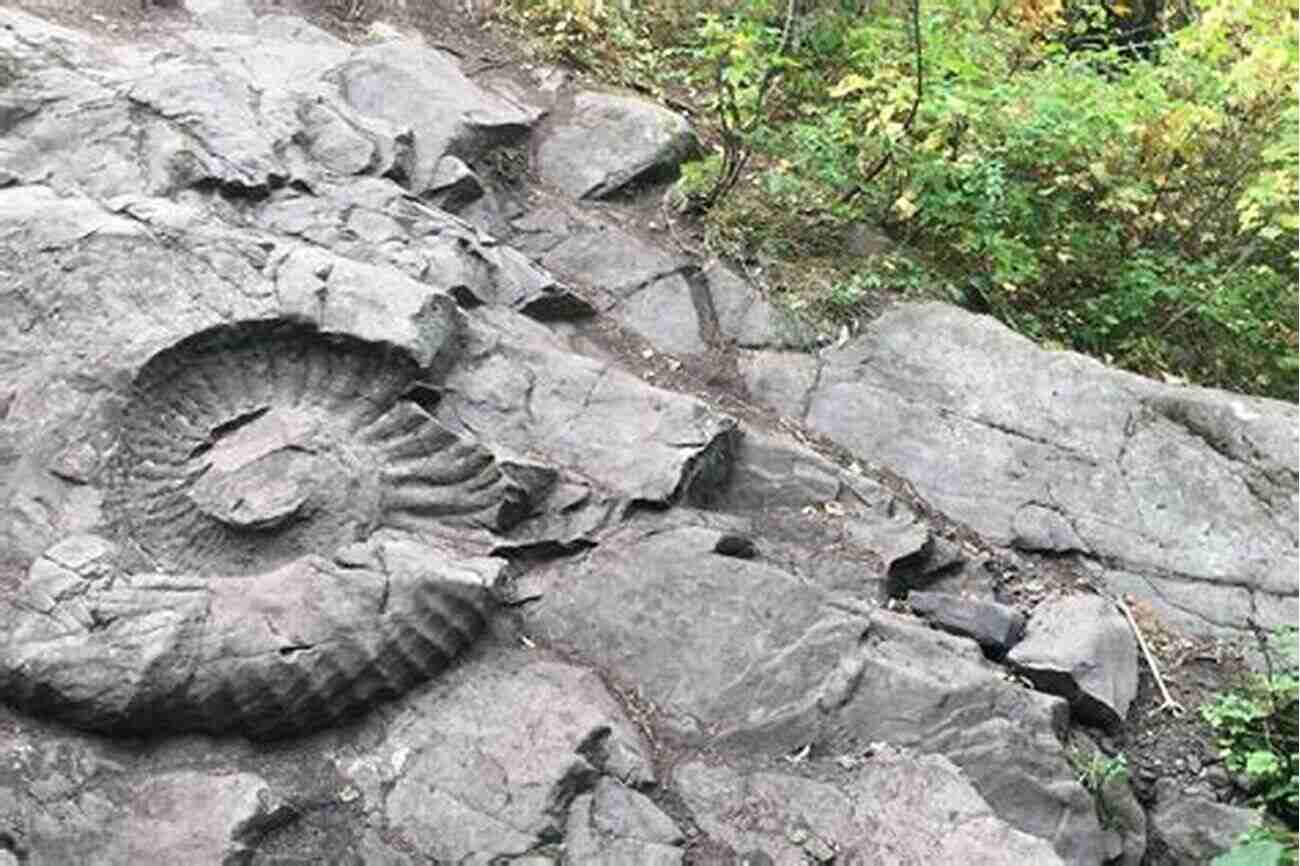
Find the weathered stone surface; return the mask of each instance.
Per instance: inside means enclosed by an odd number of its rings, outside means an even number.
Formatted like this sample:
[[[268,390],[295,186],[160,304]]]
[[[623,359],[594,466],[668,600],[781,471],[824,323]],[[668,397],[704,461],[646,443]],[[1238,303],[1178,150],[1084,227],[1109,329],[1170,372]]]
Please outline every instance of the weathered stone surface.
[[[684,736],[730,752],[792,752],[809,743],[846,753],[880,740],[943,753],[961,766],[1000,816],[1019,829],[1052,841],[1067,863],[1099,863],[1102,838],[1089,795],[1074,782],[1055,734],[1064,705],[1006,682],[970,642],[952,638],[809,586],[770,562],[710,556],[723,531],[702,517],[616,529],[578,565],[567,563],[540,582],[539,599],[525,610],[529,629],[559,647],[639,685],[642,695],[658,708],[660,721]]]
[[[1028,624],[1024,639],[1007,655],[1007,664],[1032,680],[1037,688],[1063,697],[1070,702],[1072,713],[1085,724],[1112,727],[1122,722],[1137,692],[1137,646],[1128,623],[1112,602],[1097,596],[1071,596],[1047,601],[1036,608]]]
[[[5,719],[5,759],[0,770],[0,849],[22,864],[125,866],[136,863],[157,866],[185,863],[250,862],[268,830],[293,824],[295,817],[269,776],[240,767],[236,751],[213,743],[208,748],[209,765],[185,760],[186,766],[178,766],[176,749],[168,756],[166,747],[149,750],[148,760],[136,762],[129,751],[116,749],[99,740],[57,730],[40,732]]]
[[[794,442],[761,431],[747,430],[736,451],[732,475],[724,505],[742,510],[802,509],[809,506],[820,506],[839,499],[845,486],[840,477],[841,469],[819,454]]]
[[[780,318],[769,303],[747,282],[721,264],[715,263],[704,271],[702,276],[706,280],[720,339],[747,350],[780,346],[783,340],[778,332]]]
[[[655,281],[618,305],[614,313],[619,319],[662,351],[678,354],[698,354],[709,348],[702,334],[701,317],[693,286],[683,276],[671,275]]]
[[[145,780],[134,794],[124,833],[127,862],[150,866],[172,866],[179,863],[220,863],[251,855],[252,849],[247,843],[256,839],[257,820],[270,817],[265,781],[252,774],[211,775],[188,770]]]
[[[565,838],[564,864],[599,866],[675,866],[682,862],[683,852],[679,847],[685,838],[674,823],[648,798],[607,779],[602,779],[591,794],[585,794],[575,799],[570,809]]]
[[[526,93],[467,79],[450,56],[381,26],[356,47],[288,15],[258,16],[241,0],[192,3],[194,16],[157,16],[146,38],[110,43],[0,9],[0,862],[125,866],[139,862],[681,863],[683,834],[642,791],[680,807],[678,780],[658,780],[642,728],[706,755],[737,789],[794,791],[781,814],[848,815],[834,839],[798,823],[746,825],[698,787],[701,855],[737,836],[760,859],[770,850],[823,862],[857,844],[872,860],[890,860],[882,844],[937,862],[965,839],[963,861],[988,842],[1023,861],[1095,866],[1116,849],[1074,779],[1059,742],[1065,703],[1010,683],[973,645],[879,610],[872,600],[958,560],[896,488],[795,443],[761,433],[741,442],[736,423],[705,400],[651,387],[620,369],[594,328],[570,321],[606,311],[665,351],[699,353],[707,341],[762,348],[813,344],[790,335],[750,286],[724,272],[697,266],[573,203],[524,215],[484,165],[488,150],[522,142],[539,117]],[[1294,431],[1269,421],[1272,405],[1106,380],[1064,364],[1072,394],[1121,389],[1142,412],[1114,462],[1136,491],[1107,527],[1092,506],[1114,492],[1106,474],[1044,442],[1075,429],[1105,438],[1064,411],[1048,432],[1003,423],[1049,377],[1022,376],[1043,355],[1006,349],[1019,388],[1005,406],[962,321],[920,341],[831,351],[826,358],[741,350],[740,370],[754,393],[797,418],[833,416],[871,449],[858,458],[901,465],[892,452],[920,444],[964,461],[979,436],[1010,436],[1025,465],[972,495],[991,500],[997,543],[1106,557],[1106,581],[1157,581],[1170,603],[1202,611],[1206,591],[1230,631],[1265,590],[1221,578],[1211,543],[1176,552],[1177,522],[1202,514],[1182,500],[1176,520],[1159,516],[1160,450],[1203,455],[1215,484],[1231,489],[1229,474],[1286,521],[1295,463],[1269,464]],[[961,428],[958,416],[919,412],[944,399],[970,399],[1010,430]],[[1278,545],[1254,523],[1210,525],[1212,539],[1256,531],[1262,570]],[[916,378],[901,410],[862,399]],[[872,744],[888,740],[928,754],[897,759]],[[143,736],[127,739],[80,733],[48,720]],[[610,184],[635,161],[611,145]],[[159,734],[218,730],[293,741]],[[1150,524],[1139,539],[1125,528],[1141,505]],[[478,230],[509,225],[517,250]]]
[[[404,161],[400,156],[397,164],[412,191],[419,195],[433,188],[441,160],[447,155],[470,157],[482,150],[520,140],[539,116],[537,112],[486,90],[463,75],[450,56],[413,41],[393,40],[355,49],[345,63],[324,73],[336,85],[343,100],[362,117],[378,118],[397,129],[410,128],[414,142]]]
[[[383,744],[344,763],[343,770],[377,811],[376,818],[388,832],[399,836],[420,856],[439,862],[489,862],[493,857],[516,856],[564,833],[573,800],[596,787],[602,769],[590,761],[599,742],[614,743],[636,755],[643,769],[650,766],[647,746],[593,673],[558,663],[531,660],[522,654],[493,653],[437,681],[434,690],[413,701],[390,725]],[[618,817],[602,807],[599,820]],[[620,796],[606,792],[601,802]]]
[[[456,156],[446,155],[438,162],[429,183],[429,189],[426,199],[436,206],[449,212],[457,213],[467,205],[483,197],[485,191],[481,182],[472,169]]]
[[[1170,861],[1178,866],[1201,866],[1233,847],[1239,837],[1260,823],[1261,816],[1258,810],[1216,802],[1207,792],[1196,790],[1182,790],[1176,783],[1165,782],[1158,787],[1156,807],[1150,813],[1150,830],[1165,843]]]
[[[746,388],[752,397],[774,408],[784,416],[802,419],[807,410],[808,395],[818,379],[818,360],[811,355],[793,352],[742,352],[738,354],[737,363]]]
[[[998,603],[940,593],[912,591],[907,599],[914,612],[945,631],[974,639],[991,657],[1000,658],[1019,641],[1024,629],[1025,617],[1019,611]]]
[[[605,198],[639,181],[660,179],[675,174],[677,165],[695,145],[695,136],[684,118],[648,101],[631,97],[587,91],[577,94],[571,111],[545,132],[536,148],[537,170],[543,179],[574,198]]]
[[[702,725],[735,734],[776,726],[809,724],[816,720],[820,686],[834,691],[833,676],[842,653],[855,644],[868,625],[864,617],[825,608],[823,600],[783,572],[761,561],[712,556],[712,552],[724,532],[701,525],[676,528],[624,528],[611,535],[577,567],[566,566],[567,578],[530,607],[528,621],[540,633],[639,683],[643,692],[658,704],[666,720],[685,731],[698,731]],[[573,617],[584,610],[581,630]]]
[[[845,781],[833,784],[799,776],[770,772],[747,772],[695,762],[678,768],[673,776],[703,829],[757,863],[759,851],[772,866],[805,866],[808,862],[885,863],[913,866],[964,863],[1051,866],[1064,863],[1047,842],[1017,831],[998,818],[952,762],[935,755],[917,757],[882,747]]]
[[[358,48],[277,20],[260,26],[250,14],[229,15],[231,6],[208,4],[219,29],[194,31],[167,49],[142,41],[105,50],[88,37],[10,10],[0,18],[0,44],[22,73],[8,90],[28,118],[22,135],[0,137],[0,160],[11,177],[106,196],[124,193],[164,194],[205,184],[260,194],[295,180],[314,183],[335,172],[398,176],[416,195],[430,190],[443,156],[469,157],[524,136],[539,114],[468,80],[448,55],[401,37]],[[95,76],[74,76],[66,69],[94,68]]]
[[[486,440],[520,454],[542,453],[548,461],[599,489],[637,500],[664,502],[701,493],[726,481],[737,427],[734,420],[693,399],[651,387],[608,363],[573,355],[552,332],[517,317],[503,316],[490,308],[468,325],[468,363],[451,370],[437,417],[453,429],[480,431]]]
[[[598,306],[666,352],[689,354],[701,352],[707,348],[701,305],[708,302],[696,296],[697,290],[686,277],[688,262],[611,225],[586,228],[549,249],[540,260],[543,266],[573,283],[588,287],[597,300]]]
[[[1297,525],[1297,417],[1294,405],[1203,389],[1174,387],[1117,371],[1073,353],[1044,351],[992,320],[940,304],[906,305],[882,317],[848,346],[828,352],[805,418],[813,428],[908,478],[931,504],[996,542],[1058,552],[1075,550],[1106,559],[1118,570],[1139,575],[1149,584],[1141,595],[1178,611],[1202,633],[1241,634],[1245,621],[1222,622],[1216,591],[1228,589],[1251,597],[1257,609],[1278,609],[1278,619],[1296,619]]]
[[[394,697],[445,667],[484,628],[489,586],[501,569],[499,561],[438,560],[435,548],[377,537],[361,551],[345,551],[335,563],[308,556],[253,576],[205,578],[122,572],[116,548],[92,536],[72,536],[52,548],[35,564],[10,616],[0,654],[0,681],[7,701],[90,729],[144,734],[172,730],[233,730],[256,736],[277,736],[327,725],[376,701]]]

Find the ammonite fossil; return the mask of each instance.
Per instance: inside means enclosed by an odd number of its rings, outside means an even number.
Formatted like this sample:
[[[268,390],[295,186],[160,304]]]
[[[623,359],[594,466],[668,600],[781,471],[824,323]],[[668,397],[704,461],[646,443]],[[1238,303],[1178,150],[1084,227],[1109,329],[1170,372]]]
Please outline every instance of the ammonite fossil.
[[[137,374],[125,407],[107,484],[104,532],[60,540],[33,565],[0,662],[0,687],[7,699],[79,726],[115,732],[227,731],[270,737],[310,729],[407,690],[440,670],[482,630],[501,560],[466,554],[465,536],[508,528],[527,511],[528,491],[505,474],[490,451],[445,429],[410,394],[422,374],[419,363],[400,349],[282,319],[226,325],[185,339],[154,356]]]

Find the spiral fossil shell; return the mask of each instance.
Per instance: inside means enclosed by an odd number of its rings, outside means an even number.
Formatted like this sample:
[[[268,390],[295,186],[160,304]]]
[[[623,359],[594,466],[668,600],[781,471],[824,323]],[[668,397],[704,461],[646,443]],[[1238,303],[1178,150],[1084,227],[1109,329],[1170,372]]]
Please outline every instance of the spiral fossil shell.
[[[82,727],[118,732],[172,730],[235,731],[256,736],[277,736],[314,728],[407,690],[444,667],[483,630],[500,560],[464,554],[459,535],[509,528],[528,508],[528,492],[504,473],[491,451],[444,428],[408,394],[422,373],[416,361],[399,349],[285,320],[242,322],[194,335],[155,355],[138,373],[121,417],[117,451],[107,479],[105,533],[69,537],[54,545],[34,564],[3,654],[0,689],[15,702]]]

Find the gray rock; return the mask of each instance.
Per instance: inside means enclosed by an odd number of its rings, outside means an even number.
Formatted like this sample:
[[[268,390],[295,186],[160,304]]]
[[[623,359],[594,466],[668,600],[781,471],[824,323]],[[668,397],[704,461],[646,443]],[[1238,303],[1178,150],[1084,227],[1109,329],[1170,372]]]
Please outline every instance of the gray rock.
[[[1121,725],[1137,691],[1137,647],[1128,623],[1112,602],[1100,597],[1080,595],[1055,599],[1040,604],[1029,621],[1024,639],[1007,656],[1007,664],[1032,680],[1040,690],[1060,695],[1070,702],[1073,714],[1085,724],[1107,727]]]
[[[170,769],[165,766],[131,773],[106,756],[100,744],[64,739],[51,745],[21,733],[6,741],[14,749],[6,771],[28,775],[28,784],[18,789],[0,785],[0,850],[16,863],[65,864],[140,864],[162,866],[182,862],[205,863],[240,862],[253,856],[264,828],[293,821],[282,799],[272,793],[269,781],[257,774],[238,770]]]
[[[560,275],[612,296],[612,303],[629,298],[656,281],[668,276],[682,273],[689,263],[679,256],[668,253],[614,226],[600,225],[575,233],[547,251],[540,261],[543,266]]]
[[[703,830],[739,851],[761,852],[764,862],[780,866],[803,866],[810,862],[919,864],[979,863],[1011,866],[1063,864],[1047,842],[1016,830],[1001,821],[951,762],[936,755],[917,757],[882,747],[846,780],[833,784],[793,775],[771,772],[748,772],[694,762],[678,768],[673,777]],[[761,862],[756,852],[748,862]]]
[[[901,305],[844,348],[828,351],[805,418],[812,428],[909,479],[933,506],[995,542],[1051,551],[1083,551],[1108,560],[1117,571],[1142,577],[1135,594],[1174,609],[1201,634],[1244,635],[1245,621],[1222,611],[1221,592],[1239,594],[1280,621],[1297,617],[1297,503],[1296,408],[1287,404],[1203,389],[1170,386],[1108,368],[1076,354],[1044,351],[991,319],[939,304]]]
[[[522,141],[539,113],[463,75],[450,57],[378,27],[379,42],[356,48],[296,19],[203,0],[213,26],[150,30],[150,39],[109,44],[10,9],[0,10],[0,52],[18,75],[6,84],[0,147],[0,454],[0,837],[19,862],[58,864],[246,861],[359,862],[682,862],[683,836],[641,791],[657,783],[642,725],[750,780],[750,762],[805,755],[799,774],[769,773],[795,804],[851,804],[843,836],[701,808],[718,829],[697,854],[741,831],[757,835],[736,850],[772,862],[763,847],[824,863],[853,844],[883,860],[895,826],[934,863],[951,837],[976,851],[995,841],[1027,862],[1060,861],[1095,866],[1107,848],[1088,797],[1062,757],[1063,702],[1013,685],[970,644],[873,607],[891,566],[925,569],[948,557],[927,522],[883,486],[795,444],[760,435],[743,445],[735,421],[700,399],[649,387],[610,362],[575,355],[582,328],[543,324],[604,311],[676,352],[719,338],[743,345],[802,345],[752,291],[578,212],[517,215],[489,189],[458,218],[430,205],[476,194],[469,172],[492,148]],[[1278,458],[1293,429],[1232,413],[1236,403],[1163,391],[1143,403],[1155,425],[1248,479],[1258,509],[1288,515],[1295,467]],[[1149,560],[1178,554],[1088,522],[1075,461],[1062,460],[1075,493],[989,486],[1001,544],[1105,552],[1112,570],[1146,580]],[[916,406],[941,377],[901,350],[846,360],[850,346],[824,365],[807,356],[743,353],[746,380],[794,416],[834,413],[823,391],[902,367],[917,375]],[[935,435],[955,418],[896,428],[893,411],[870,407],[850,424],[857,436],[892,429],[878,453]],[[806,756],[839,755],[851,768],[880,741],[898,742],[948,760],[901,758],[876,777]],[[1121,461],[1156,473],[1162,440],[1136,437]],[[755,539],[761,560],[715,555],[725,535]],[[618,141],[601,176],[612,184],[639,159]],[[295,737],[289,744],[157,733],[215,731]],[[509,220],[521,249],[510,249],[473,227]],[[145,735],[125,742],[52,724],[51,716],[101,730]],[[1048,462],[1027,440],[1029,477],[1048,477]],[[1174,569],[1195,590],[1219,570]],[[509,589],[518,615],[495,615],[495,596]],[[1152,512],[1150,539],[1179,535]],[[969,355],[940,343],[934,349],[977,371]],[[533,254],[576,287],[570,290],[526,257]],[[945,439],[939,455],[966,453]]]
[[[0,677],[6,700],[85,728],[138,734],[180,730],[234,731],[255,736],[280,736],[326,725],[382,699],[394,697],[441,670],[483,630],[488,608],[487,586],[500,571],[501,563],[448,559],[429,569],[437,550],[422,544],[375,538],[356,561],[304,557],[249,577],[208,578],[124,573],[116,547],[92,536],[71,536],[50,549],[35,565],[12,610],[0,654]],[[179,541],[191,530],[182,525],[172,528]]]
[[[591,794],[585,794],[575,799],[570,809],[565,838],[564,863],[616,866],[675,866],[682,862],[683,850],[679,847],[685,838],[672,820],[644,795],[629,790],[608,779],[602,779]]]
[[[1261,818],[1258,810],[1219,803],[1205,793],[1195,790],[1185,791],[1166,781],[1159,786],[1157,803],[1149,817],[1150,830],[1165,843],[1170,861],[1178,866],[1200,866],[1232,848],[1240,836],[1259,825]]]
[[[600,225],[583,231],[550,248],[540,260],[543,266],[575,284],[588,287],[600,308],[665,352],[683,354],[697,354],[708,348],[704,335],[706,318],[701,312],[707,302],[686,277],[687,262],[612,226]]]
[[[416,42],[398,39],[355,49],[346,63],[326,74],[336,84],[344,101],[362,117],[377,118],[397,129],[410,128],[414,137],[407,164],[400,166],[413,193],[422,194],[431,190],[439,175],[439,164],[446,154],[470,160],[478,153],[523,139],[540,113],[486,90],[463,75],[451,57]]]
[[[801,420],[806,411],[808,395],[818,378],[818,360],[811,355],[793,352],[758,352],[740,351],[737,358],[738,367],[746,389],[753,398],[772,407],[785,416]]]
[[[1050,840],[1069,864],[1100,863],[1101,834],[1090,797],[1074,780],[1054,731],[1063,723],[1064,704],[1006,682],[973,645],[816,589],[770,562],[708,556],[724,531],[683,517],[664,524],[629,525],[609,534],[579,563],[548,570],[538,601],[524,609],[528,630],[560,648],[638,685],[642,696],[657,707],[660,722],[681,736],[730,753],[795,752],[811,742],[828,751],[848,752],[874,741],[889,741],[944,754],[961,766],[998,815],[1018,829]]]
[[[265,780],[248,773],[214,775],[191,771],[181,771],[143,780],[133,794],[123,833],[126,841],[126,862],[143,866],[171,866],[178,863],[220,863],[251,856],[257,820],[267,818],[269,801]]]
[[[566,665],[497,653],[438,681],[434,692],[421,696],[392,722],[383,744],[345,766],[369,803],[381,804],[375,819],[421,856],[441,862],[516,856],[563,832],[572,802],[596,785],[599,771],[584,756],[588,742],[606,736],[635,751],[647,768],[650,760],[645,743],[594,674]],[[621,812],[630,827],[639,826],[634,815],[654,826],[646,810],[633,813]],[[617,821],[618,803],[597,811],[601,821]],[[602,802],[619,797],[606,794]]]
[[[573,232],[573,223],[567,213],[559,208],[549,207],[538,207],[511,221],[510,226],[513,232],[509,238],[511,245],[523,252],[539,259],[552,249],[569,239]]]
[[[437,163],[427,191],[423,197],[435,206],[452,213],[457,213],[469,204],[483,197],[485,190],[479,178],[468,165],[455,156],[446,155]]]
[[[1018,610],[993,602],[966,598],[940,593],[913,591],[908,595],[908,601],[914,612],[945,631],[974,639],[992,658],[1001,658],[1021,638],[1026,618]]]
[[[3,11],[0,46],[25,72],[10,90],[30,119],[21,136],[0,137],[0,153],[10,177],[108,196],[126,193],[168,194],[182,189],[219,187],[235,194],[260,196],[293,180],[313,185],[334,174],[370,173],[400,177],[417,194],[429,191],[444,156],[472,160],[487,149],[521,140],[540,115],[468,80],[447,55],[401,38],[359,48],[347,45],[297,20],[278,15],[261,23],[243,5],[204,1],[200,17],[219,29],[196,30],[166,48],[146,40],[114,48],[110,62],[91,38],[13,11]],[[60,64],[96,70],[94,75],[71,76],[60,73]],[[57,43],[55,54],[42,53],[41,44]]]
[[[790,440],[780,438],[760,431],[747,430],[736,451],[733,469],[725,500],[719,503],[719,507],[742,510],[799,509],[838,500],[843,487],[839,467],[817,453]]]
[[[715,263],[704,271],[703,276],[706,280],[719,334],[723,340],[745,349],[756,349],[777,346],[783,343],[777,333],[777,315],[770,304],[747,282],[722,265]]]
[[[664,352],[686,355],[703,353],[708,347],[702,332],[700,311],[692,284],[682,276],[672,275],[655,281],[618,305],[613,314],[633,330],[645,337],[657,348]]]
[[[259,35],[272,39],[343,49],[347,47],[346,43],[318,27],[297,16],[285,14],[265,14],[258,16],[256,22]]]
[[[855,645],[868,624],[864,618],[824,608],[824,601],[785,573],[762,561],[710,556],[724,532],[709,527],[688,525],[675,528],[630,526],[613,531],[580,565],[566,564],[565,577],[525,611],[531,630],[638,684],[643,694],[658,705],[664,721],[687,733],[705,725],[736,735],[776,727],[816,725],[821,686],[831,690],[842,654]],[[577,629],[579,610],[585,625]]]
[[[184,0],[184,6],[197,22],[206,28],[239,32],[251,32],[257,29],[257,20],[247,0]]]
[[[674,174],[678,164],[696,145],[694,135],[685,119],[657,105],[641,99],[593,92],[583,92],[576,95],[571,113],[544,132],[536,150],[537,170],[543,179],[574,198],[606,198],[639,181],[660,179]]]
[[[721,555],[744,559],[751,559],[758,555],[758,550],[752,539],[740,534],[727,534],[720,537],[714,547],[714,552]]]
[[[488,441],[517,453],[545,453],[548,462],[590,483],[593,488],[636,500],[665,502],[702,495],[726,482],[737,429],[734,421],[695,399],[650,387],[610,364],[572,355],[555,335],[538,325],[487,308],[467,328],[468,353],[479,361],[452,369],[446,381],[446,393],[437,414],[451,428],[481,431]]]

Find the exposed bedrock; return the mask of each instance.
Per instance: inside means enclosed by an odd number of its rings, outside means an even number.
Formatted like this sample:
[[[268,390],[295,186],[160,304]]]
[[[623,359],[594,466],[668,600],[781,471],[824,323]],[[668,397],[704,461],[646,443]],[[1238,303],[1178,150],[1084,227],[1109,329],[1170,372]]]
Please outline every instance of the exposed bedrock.
[[[584,542],[632,501],[662,504],[706,495],[728,476],[736,424],[693,399],[655,389],[609,366],[568,353],[552,333],[503,304],[465,314],[441,285],[283,240],[267,257],[260,231],[218,227],[178,248],[161,244],[135,219],[112,215],[87,198],[53,196],[39,186],[0,189],[0,217],[10,249],[5,342],[15,376],[6,391],[3,471],[6,598],[0,678],[8,702],[84,727],[114,732],[227,731],[274,737],[319,728],[408,690],[446,667],[486,625],[504,563],[492,551]],[[406,240],[490,298],[510,275],[475,263],[461,229],[438,239]],[[214,274],[209,263],[263,257],[255,280],[234,282]],[[177,213],[167,202],[138,199],[131,207],[155,220]],[[34,238],[76,255],[31,256]]]
[[[937,305],[900,307],[837,348],[804,353],[820,340],[766,302],[742,266],[691,260],[654,241],[663,228],[606,200],[668,174],[690,140],[687,123],[642,99],[559,92],[535,100],[518,81],[546,70],[490,70],[383,25],[353,45],[291,15],[259,15],[243,0],[189,0],[186,11],[151,9],[128,38],[92,37],[10,9],[0,16],[0,864],[279,863],[478,864],[964,862],[1100,865],[1146,841],[1141,830],[1104,828],[1061,743],[1072,719],[1114,721],[1131,703],[1132,645],[1118,646],[1116,676],[1102,680],[1040,606],[1017,650],[1025,611],[994,603],[1007,548],[1083,560],[1099,589],[1143,595],[1189,630],[1238,635],[1251,615],[1267,625],[1296,619],[1296,416],[1292,406],[1139,380],[1068,353],[1043,352],[990,320]],[[994,661],[1009,650],[1022,672],[1061,696],[1036,691]],[[507,183],[501,173],[526,152],[538,161]],[[1109,626],[1088,643],[1105,651],[1119,631]]]
[[[1297,619],[1297,412],[1290,404],[1205,389],[1168,385],[1119,371],[1074,353],[1043,350],[991,319],[939,304],[906,305],[878,319],[861,338],[823,355],[815,382],[806,393],[806,422],[815,430],[906,477],[933,506],[994,542],[1031,551],[1083,555],[1099,563],[1098,580],[1113,592],[1130,592],[1150,600],[1171,623],[1195,633],[1242,637],[1252,615],[1268,628]]]
[[[529,631],[631,682],[655,706],[664,725],[686,741],[725,754],[801,754],[823,760],[860,753],[876,740],[943,755],[959,766],[1000,818],[1020,830],[1050,841],[1066,863],[1100,863],[1103,840],[1090,797],[1075,780],[1057,736],[1069,716],[1064,703],[1007,681],[973,642],[932,631],[908,618],[890,614],[813,581],[835,577],[815,569],[796,573],[766,558],[748,560],[716,554],[717,541],[737,526],[735,518],[685,513],[623,527],[575,564],[549,569],[532,585],[539,599],[525,610]]]

